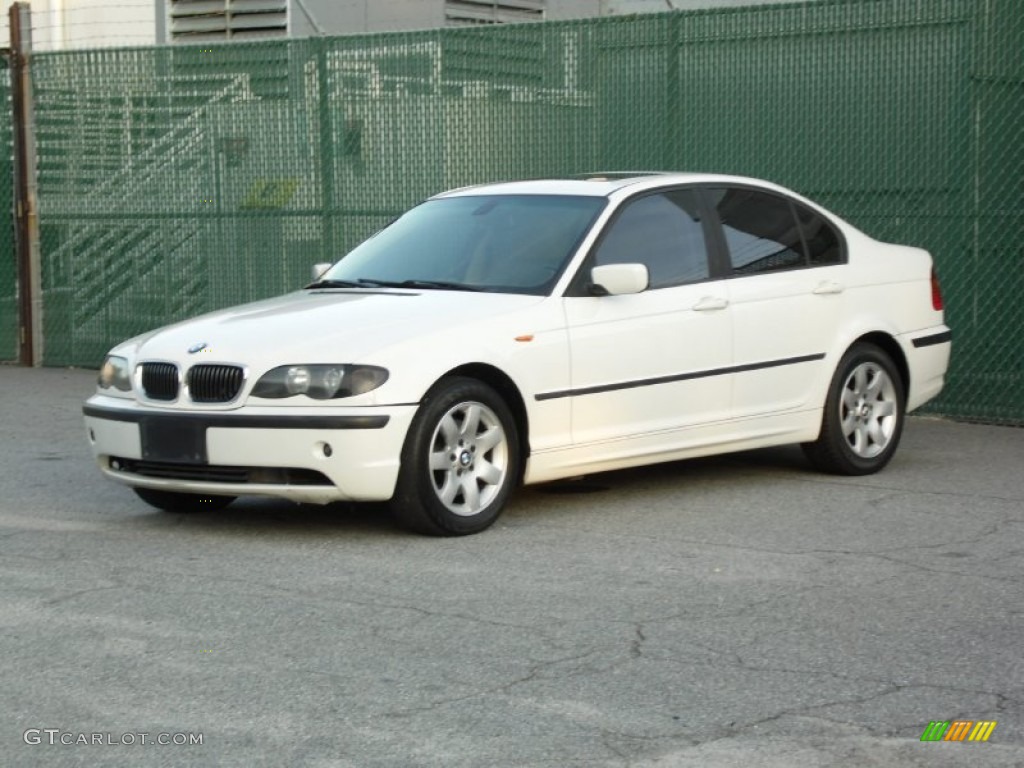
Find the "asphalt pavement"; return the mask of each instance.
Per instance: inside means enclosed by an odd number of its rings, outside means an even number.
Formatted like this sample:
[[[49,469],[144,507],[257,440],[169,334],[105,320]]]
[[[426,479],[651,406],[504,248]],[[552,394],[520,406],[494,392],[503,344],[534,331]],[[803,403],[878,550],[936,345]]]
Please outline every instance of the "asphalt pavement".
[[[569,767],[1024,766],[1024,430],[912,417],[892,465],[875,477],[841,478],[814,473],[794,447],[591,476],[582,481],[519,490],[498,524],[480,535],[455,539],[420,538],[397,527],[380,505],[300,506],[273,500],[243,499],[223,511],[178,516],[149,509],[127,489],[100,477],[87,448],[80,408],[96,376],[86,370],[0,368],[0,765],[25,766]],[[931,721],[997,722],[987,742],[920,741]]]

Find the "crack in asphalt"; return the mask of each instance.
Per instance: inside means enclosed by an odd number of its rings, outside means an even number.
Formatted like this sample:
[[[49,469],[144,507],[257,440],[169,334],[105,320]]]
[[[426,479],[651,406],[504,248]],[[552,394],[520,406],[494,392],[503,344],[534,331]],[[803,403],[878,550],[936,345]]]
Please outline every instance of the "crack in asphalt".
[[[879,559],[919,571],[946,576],[957,576],[967,579],[977,579],[985,581],[992,581],[1006,583],[1019,583],[1024,582],[1024,577],[998,576],[973,572],[965,572],[960,570],[931,567],[922,564],[900,559],[890,555],[872,553],[867,556]]]
[[[534,664],[526,674],[499,685],[487,686],[462,695],[451,697],[443,697],[421,706],[385,711],[376,716],[393,717],[399,718],[435,710],[442,707],[493,694],[507,693],[517,686],[527,683],[537,678],[543,670],[563,663],[583,660],[594,654],[593,650],[582,654],[577,654]]]
[[[84,595],[101,592],[132,588],[119,583],[110,585],[85,588],[52,598],[41,601],[43,605],[51,607],[74,600]]]
[[[643,631],[643,623],[637,623],[634,628],[635,632],[635,636],[632,642],[630,650],[630,656],[633,658],[640,658],[642,655],[642,647],[646,639],[646,637]]]
[[[925,550],[936,550],[979,543],[988,538],[997,535],[1005,525],[1024,523],[1016,517],[990,523],[984,530],[970,537],[960,537],[930,544],[917,544],[886,548],[874,548],[870,550],[832,549],[813,548],[792,550],[728,543],[706,539],[695,539],[687,537],[667,537],[650,534],[626,533],[619,532],[611,536],[586,529],[574,529],[576,535],[587,534],[603,538],[623,538],[663,542],[667,540],[701,548],[715,547],[729,551],[746,552],[793,557],[809,557],[836,556],[856,558],[876,558],[904,568],[948,576],[952,575],[970,578],[1000,582],[1018,583],[1024,581],[1024,577],[1000,576],[950,568],[931,567],[893,556],[898,553]]]
[[[934,496],[970,499],[982,499],[1017,504],[1024,502],[1024,497],[1007,497],[977,492],[963,492],[948,490],[932,490],[895,487],[873,483],[857,482],[838,482],[826,479],[817,479],[813,477],[787,477],[787,479],[798,482],[832,486],[839,488],[861,488],[888,491],[898,494],[908,494],[918,496]]]

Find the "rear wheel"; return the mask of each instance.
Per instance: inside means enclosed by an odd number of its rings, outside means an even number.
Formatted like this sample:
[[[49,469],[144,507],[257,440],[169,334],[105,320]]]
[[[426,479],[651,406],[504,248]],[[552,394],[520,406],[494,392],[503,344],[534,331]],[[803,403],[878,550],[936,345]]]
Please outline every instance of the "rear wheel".
[[[519,439],[514,419],[507,405],[492,388],[474,379],[453,377],[440,381],[426,396],[410,428],[402,453],[399,479],[391,505],[396,517],[410,529],[432,535],[465,535],[484,530],[497,519],[518,479],[520,462]]]
[[[802,447],[815,467],[835,474],[860,475],[873,473],[883,468],[893,457],[901,436],[905,412],[904,386],[899,373],[888,354],[872,344],[857,343],[850,348],[840,362],[832,381],[825,406],[819,439]]]
[[[156,489],[136,487],[132,490],[144,501],[152,506],[165,511],[182,513],[224,509],[235,500],[236,496],[208,495],[165,491]]]

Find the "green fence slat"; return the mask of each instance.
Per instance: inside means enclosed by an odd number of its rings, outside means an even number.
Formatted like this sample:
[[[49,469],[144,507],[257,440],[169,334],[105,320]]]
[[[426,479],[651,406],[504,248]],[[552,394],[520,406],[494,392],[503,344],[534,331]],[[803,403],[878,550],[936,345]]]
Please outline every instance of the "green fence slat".
[[[43,53],[33,57],[43,267],[45,363],[96,366],[107,347],[125,337],[211,309],[287,291],[305,283],[311,263],[333,260],[402,210],[443,189],[488,181],[625,169],[720,171],[773,179],[820,201],[877,238],[928,247],[938,264],[955,339],[948,385],[930,412],[1000,423],[1024,423],[1024,66],[1024,17],[1016,0],[822,0],[811,2],[492,27],[224,44]],[[0,253],[0,359],[12,340],[5,301],[14,301],[5,250]]]

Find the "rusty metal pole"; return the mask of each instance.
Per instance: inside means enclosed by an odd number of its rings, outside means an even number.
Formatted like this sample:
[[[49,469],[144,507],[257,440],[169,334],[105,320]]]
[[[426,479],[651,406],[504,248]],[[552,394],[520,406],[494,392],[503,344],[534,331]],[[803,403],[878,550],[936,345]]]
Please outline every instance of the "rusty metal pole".
[[[29,66],[31,51],[31,12],[28,2],[14,2],[10,8],[9,15],[11,44],[10,48],[14,151],[14,166],[15,236],[18,284],[19,326],[19,363],[26,366],[40,365],[42,360],[42,308],[40,255],[37,207],[36,155],[31,79]]]

